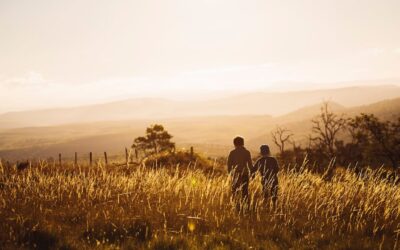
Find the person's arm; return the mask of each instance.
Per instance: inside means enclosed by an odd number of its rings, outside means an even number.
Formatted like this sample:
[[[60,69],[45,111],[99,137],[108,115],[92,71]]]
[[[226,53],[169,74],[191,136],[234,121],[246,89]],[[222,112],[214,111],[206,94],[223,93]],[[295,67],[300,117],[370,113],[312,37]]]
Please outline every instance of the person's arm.
[[[232,170],[233,165],[233,161],[232,152],[230,152],[230,153],[227,160],[227,168],[229,174]]]
[[[254,170],[253,163],[251,158],[251,154],[248,150],[247,165],[251,176],[252,174],[253,176]]]
[[[253,166],[251,174],[251,178],[253,179],[256,175],[257,171],[259,171],[260,159],[258,159]]]
[[[279,165],[276,159],[274,157],[274,169],[273,167],[274,174],[278,174],[279,170]]]

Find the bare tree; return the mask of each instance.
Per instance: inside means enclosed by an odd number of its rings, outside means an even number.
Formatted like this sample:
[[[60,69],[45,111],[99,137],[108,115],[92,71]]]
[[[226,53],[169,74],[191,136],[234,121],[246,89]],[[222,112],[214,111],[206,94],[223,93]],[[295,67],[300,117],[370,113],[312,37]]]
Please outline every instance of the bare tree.
[[[293,135],[290,130],[277,126],[277,128],[273,131],[271,133],[273,142],[277,145],[279,149],[281,154],[283,154],[285,150],[285,144],[291,142],[291,139]]]
[[[327,157],[332,158],[335,156],[336,145],[339,141],[338,138],[338,134],[341,130],[345,128],[347,121],[343,115],[338,115],[332,112],[329,108],[329,102],[325,102],[321,108],[321,112],[316,118],[312,120],[313,127],[312,128],[312,140],[319,149],[326,154]]]

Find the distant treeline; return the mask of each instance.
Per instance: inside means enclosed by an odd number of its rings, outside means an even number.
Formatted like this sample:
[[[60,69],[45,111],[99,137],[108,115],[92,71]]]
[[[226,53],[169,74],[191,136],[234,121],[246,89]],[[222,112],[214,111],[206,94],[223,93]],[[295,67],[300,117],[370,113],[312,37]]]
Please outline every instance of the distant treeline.
[[[301,165],[305,159],[317,166],[319,166],[317,170],[323,171],[329,164],[333,164],[337,166],[352,166],[356,168],[368,166],[374,168],[380,167],[384,165],[396,169],[399,167],[400,157],[400,117],[392,121],[382,121],[374,115],[361,113],[360,115],[350,118],[332,112],[329,107],[329,103],[325,103],[321,108],[320,114],[313,119],[311,131],[308,136],[306,145],[299,145],[293,140],[294,134],[286,128],[278,127],[271,132],[274,143],[278,146],[279,150],[278,157],[283,165],[294,164]]]

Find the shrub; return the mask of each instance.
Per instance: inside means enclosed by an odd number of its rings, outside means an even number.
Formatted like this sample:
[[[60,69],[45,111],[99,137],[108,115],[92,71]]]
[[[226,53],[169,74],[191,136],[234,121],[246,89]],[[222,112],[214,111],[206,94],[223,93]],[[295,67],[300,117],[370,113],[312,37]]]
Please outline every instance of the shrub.
[[[176,152],[164,152],[150,156],[144,159],[143,164],[147,167],[160,167],[173,168],[175,169],[178,165],[181,169],[194,168],[202,170],[207,172],[213,170],[214,163],[208,159],[196,153],[191,154],[190,152],[182,151],[178,151]]]

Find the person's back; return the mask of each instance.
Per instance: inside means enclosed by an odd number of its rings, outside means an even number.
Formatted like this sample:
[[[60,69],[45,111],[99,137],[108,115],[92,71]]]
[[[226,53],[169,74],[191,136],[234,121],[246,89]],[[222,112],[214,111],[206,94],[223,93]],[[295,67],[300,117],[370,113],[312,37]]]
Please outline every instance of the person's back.
[[[246,209],[249,207],[248,188],[250,175],[250,171],[253,169],[252,164],[251,155],[249,151],[244,147],[244,139],[241,137],[237,137],[233,140],[235,148],[229,154],[227,163],[228,171],[232,178],[232,193],[237,203],[237,208],[240,212],[241,205],[245,205]]]
[[[235,149],[231,151],[228,157],[228,173],[232,173],[233,170],[236,174],[244,175],[245,176],[249,176],[249,172],[252,168],[251,155],[249,151],[243,146],[240,146],[235,148]]]
[[[262,156],[262,157],[258,159],[254,166],[254,167],[260,174],[262,178],[263,182],[269,180],[273,179],[277,179],[277,175],[279,171],[278,163],[276,159],[274,157],[268,156]]]
[[[270,156],[270,150],[267,144],[260,147],[260,152],[262,157],[258,159],[254,165],[254,172],[258,171],[262,178],[262,182],[264,197],[265,200],[267,200],[269,196],[272,196],[272,200],[275,205],[278,193],[278,176],[279,168],[277,160],[273,157]]]

